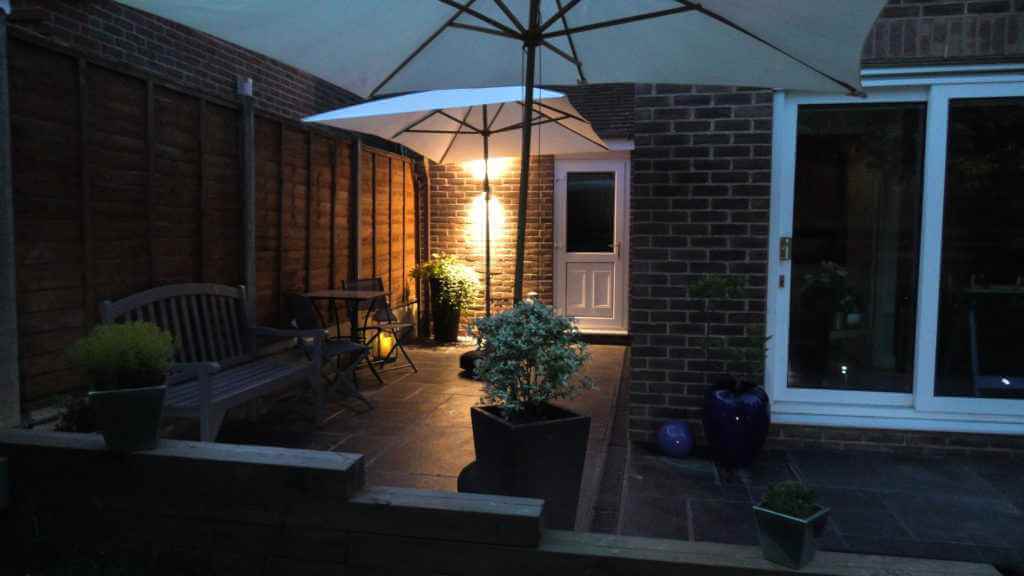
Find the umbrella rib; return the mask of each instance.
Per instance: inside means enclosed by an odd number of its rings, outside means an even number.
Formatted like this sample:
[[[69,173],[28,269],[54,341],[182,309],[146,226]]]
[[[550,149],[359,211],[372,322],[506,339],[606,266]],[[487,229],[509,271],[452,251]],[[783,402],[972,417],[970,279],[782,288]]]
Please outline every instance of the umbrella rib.
[[[420,124],[437,114],[440,110],[434,110],[429,113],[414,121],[405,127],[396,132],[391,138],[394,139],[406,132],[408,132]]]
[[[587,80],[583,70],[582,63],[577,52],[574,41],[571,34],[567,34],[566,36],[581,82],[585,84]],[[566,18],[566,13],[574,7],[579,0],[570,0],[569,4],[563,7],[561,0],[556,0],[556,4],[559,8],[561,21],[564,29],[568,29],[568,24]]]
[[[848,90],[851,95],[862,94],[857,88],[839,79],[816,67],[752,32],[728,18],[705,8],[699,4],[695,4],[687,0],[675,0],[684,6],[689,7],[722,24],[737,31],[791,59],[792,60]]]
[[[557,21],[561,19],[564,23],[565,14],[574,8],[581,0],[570,0],[567,4],[563,6],[560,1],[557,1],[558,11],[546,20],[540,27],[540,31],[542,32],[546,30]]]
[[[461,9],[465,13],[474,17],[483,22],[491,25],[505,33],[517,37],[521,37],[521,34],[517,34],[516,31],[504,24],[477,11],[470,8],[468,4],[464,6],[460,3],[453,0],[436,0],[449,6]]]
[[[454,22],[449,25],[449,27],[474,31],[512,39],[521,40],[521,36],[514,33],[507,33],[503,31],[476,25]]]
[[[480,129],[468,123],[465,119],[461,120],[442,109],[437,111],[441,115],[457,123],[460,127],[464,127],[470,129],[471,133],[479,133],[482,131]],[[468,118],[468,112],[467,115]]]
[[[372,97],[390,81],[448,27],[466,10],[477,0],[469,0],[464,6],[460,6],[458,10],[452,15],[409,55],[389,74],[371,91],[370,96]]]
[[[438,163],[443,164],[453,145],[459,134],[457,131],[452,137]],[[466,111],[461,123],[464,123],[466,119],[469,115],[472,110],[472,105]]]
[[[546,38],[562,36],[566,36],[571,34],[585,32],[640,21],[693,11],[698,9],[692,6],[680,6],[680,7],[636,15],[583,25],[573,28],[568,28],[543,33],[541,37]]]
[[[579,67],[579,62],[572,56],[560,49],[555,46],[546,40],[542,40],[542,45],[557,55],[561,57],[571,63]]]
[[[519,32],[524,34],[526,31],[522,24],[511,10],[506,5],[503,0],[493,0],[494,2],[502,11],[509,19]]]
[[[573,116],[566,112],[558,111],[564,115],[562,118],[552,119],[554,121],[563,128],[592,143],[600,147],[605,150],[609,148],[602,142],[596,141],[567,125],[562,123],[561,121],[570,118],[579,120],[579,118]],[[542,112],[541,112],[539,113],[546,118],[552,118]],[[590,125],[588,121],[583,120],[586,124]]]
[[[552,106],[544,104],[540,101],[535,101],[535,106],[566,115],[566,117],[585,123],[590,124],[590,122],[581,116],[575,115],[569,112],[561,110]],[[539,110],[538,113],[542,113]]]
[[[490,131],[497,119],[500,115],[506,102],[501,102],[497,110],[493,115],[489,123],[486,127],[486,131],[490,132]],[[495,1],[501,1],[497,0]]]

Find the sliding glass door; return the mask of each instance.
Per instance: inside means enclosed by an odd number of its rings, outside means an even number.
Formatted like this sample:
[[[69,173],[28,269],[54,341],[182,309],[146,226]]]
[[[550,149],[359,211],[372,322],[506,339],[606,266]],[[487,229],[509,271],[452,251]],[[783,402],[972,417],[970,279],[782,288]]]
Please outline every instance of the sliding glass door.
[[[946,78],[940,83],[870,90],[867,99],[782,95],[776,97],[773,179],[772,251],[769,314],[775,345],[769,360],[769,389],[783,412],[860,417],[865,425],[887,426],[881,418],[909,427],[1006,431],[1024,426],[1024,338],[1016,333],[1024,323],[1024,83],[1010,81],[959,83]]]

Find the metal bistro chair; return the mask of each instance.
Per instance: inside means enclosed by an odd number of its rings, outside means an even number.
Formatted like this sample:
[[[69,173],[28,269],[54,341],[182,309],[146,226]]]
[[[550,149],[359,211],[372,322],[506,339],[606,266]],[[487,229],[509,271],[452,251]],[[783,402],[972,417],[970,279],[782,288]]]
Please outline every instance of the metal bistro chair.
[[[323,365],[329,365],[333,358],[336,369],[333,381],[323,374],[323,378],[346,396],[355,397],[372,410],[373,404],[358,391],[355,375],[355,369],[359,362],[367,358],[369,353],[369,348],[347,338],[330,338],[330,331],[326,329],[320,315],[311,299],[301,294],[288,294],[286,298],[289,312],[297,328],[305,330],[323,330],[326,338],[322,344]],[[300,338],[300,345],[306,353],[304,345]]]
[[[403,346],[402,340],[413,328],[413,324],[409,322],[401,322],[393,312],[385,296],[358,303],[360,310],[366,310],[362,326],[355,329],[362,334],[362,342],[369,347],[383,334],[390,334],[394,341],[394,345],[388,353],[388,357],[393,355],[397,356],[396,350],[401,352],[409,366],[415,372],[419,371]],[[367,278],[346,281],[342,281],[344,289],[351,290],[384,291],[382,278]],[[367,337],[369,332],[373,332],[372,336]],[[400,368],[405,366],[395,366],[394,369]],[[385,359],[377,359],[379,363]]]

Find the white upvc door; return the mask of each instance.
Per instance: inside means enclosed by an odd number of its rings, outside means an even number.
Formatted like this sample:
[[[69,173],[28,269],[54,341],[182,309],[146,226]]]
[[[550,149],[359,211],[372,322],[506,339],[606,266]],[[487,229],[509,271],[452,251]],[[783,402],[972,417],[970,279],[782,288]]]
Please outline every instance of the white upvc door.
[[[628,192],[628,159],[555,160],[554,268],[553,281],[555,307],[562,313],[574,318],[582,331],[593,333],[627,333],[627,300],[628,238],[626,213]]]
[[[841,97],[777,92],[774,99],[772,189],[767,307],[768,329],[772,336],[766,367],[766,383],[773,402],[773,420],[783,423],[1015,434],[1024,433],[1024,399],[992,398],[979,395],[940,395],[936,392],[943,229],[951,100],[1024,98],[1024,75],[969,76],[938,76],[926,79],[918,76],[904,80],[889,78],[865,82],[868,97]],[[794,204],[796,188],[798,117],[802,106],[825,110],[830,106],[868,106],[890,104],[924,105],[923,151],[916,273],[916,305],[912,320],[913,338],[911,388],[886,391],[802,385],[791,362],[791,328],[794,276],[792,256],[800,239],[794,239]],[[834,328],[830,337],[847,337],[856,330]],[[875,260],[875,272],[886,266],[884,258]],[[872,319],[866,317],[858,322],[870,323]],[[865,346],[866,354],[872,354],[871,346]],[[857,182],[867,187],[866,177]]]

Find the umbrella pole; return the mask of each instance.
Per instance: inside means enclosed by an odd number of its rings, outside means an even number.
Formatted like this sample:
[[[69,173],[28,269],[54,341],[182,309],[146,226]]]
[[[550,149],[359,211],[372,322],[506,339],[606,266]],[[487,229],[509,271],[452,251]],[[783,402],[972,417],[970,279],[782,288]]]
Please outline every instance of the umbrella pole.
[[[491,201],[491,191],[489,179],[489,139],[487,109],[487,105],[483,105],[482,109],[483,125],[483,153],[484,165],[485,225],[485,316],[491,317],[491,225],[490,221]]]
[[[525,85],[526,94],[523,109],[521,161],[517,215],[517,228],[514,285],[513,300],[515,305],[522,300],[525,249],[526,223],[526,208],[530,171],[530,158],[535,79],[534,75],[537,46],[537,42],[534,38],[540,37],[539,0],[530,0],[529,30],[523,47],[527,52],[526,58]]]

